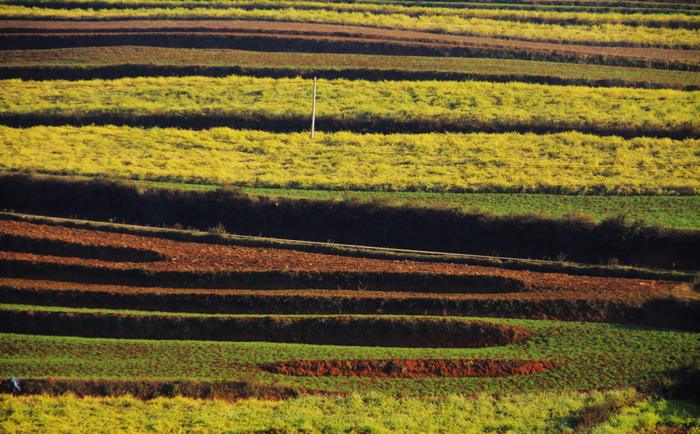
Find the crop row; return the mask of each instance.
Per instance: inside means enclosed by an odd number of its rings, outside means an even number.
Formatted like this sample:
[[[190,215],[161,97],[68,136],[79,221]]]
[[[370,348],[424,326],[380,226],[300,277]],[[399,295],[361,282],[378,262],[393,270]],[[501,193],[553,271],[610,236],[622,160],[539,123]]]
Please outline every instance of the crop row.
[[[35,50],[0,50],[0,77],[30,79],[79,79],[160,76],[208,75],[212,76],[245,75],[280,78],[309,77],[385,80],[478,80],[504,82],[522,81],[531,83],[664,88],[700,90],[700,73],[639,68],[502,59],[347,54],[262,52],[222,49],[214,50],[128,46]]]
[[[640,136],[645,135],[684,137],[700,135],[700,121],[697,116],[700,93],[669,90],[642,90],[547,86],[515,83],[461,82],[379,82],[330,80],[319,82],[317,109],[317,127],[321,130],[356,129],[380,132],[407,131],[411,132],[452,130],[494,132],[513,131],[551,132],[573,130],[586,132]],[[231,76],[224,78],[187,77],[183,78],[131,78],[115,80],[65,81],[33,81],[7,80],[0,82],[0,120],[10,125],[115,123],[158,126],[204,127],[233,125],[286,131],[308,129],[312,83],[303,79],[267,79]]]
[[[261,0],[219,1],[205,3],[194,1],[180,1],[168,0],[164,1],[144,0],[61,0],[57,1],[35,0],[11,0],[10,4],[32,7],[42,7],[56,9],[129,9],[156,8],[169,9],[176,8],[199,9],[203,8],[220,9],[238,8],[249,10],[276,10],[293,8],[299,10],[322,10],[342,12],[356,12],[392,15],[404,15],[412,17],[431,16],[444,16],[464,18],[484,18],[508,21],[571,25],[614,24],[642,26],[682,28],[696,29],[700,27],[700,17],[694,14],[674,13],[633,13],[601,12],[567,12],[547,10],[525,10],[489,9],[466,7],[433,6],[427,7],[412,5],[358,3],[352,2],[295,1],[283,0]]]
[[[0,126],[0,159],[5,169],[68,175],[107,175],[127,179],[263,187],[332,190],[462,192],[531,192],[627,194],[696,194],[700,192],[700,139],[674,140],[670,139],[603,137],[577,133],[537,134],[390,134],[320,133],[312,140],[307,133],[284,134],[222,128],[198,131],[176,129],[116,127],[49,127],[13,128]]]
[[[700,31],[692,29],[675,29],[603,23],[592,25],[567,25],[506,21],[484,18],[467,18],[432,15],[410,16],[402,14],[389,15],[366,12],[345,12],[326,10],[310,10],[287,8],[276,10],[231,8],[221,9],[198,8],[150,9],[64,9],[34,8],[10,5],[0,5],[0,19],[68,19],[91,20],[140,19],[229,19],[286,21],[364,26],[393,29],[414,30],[462,35],[534,41],[571,43],[610,46],[700,48]]]

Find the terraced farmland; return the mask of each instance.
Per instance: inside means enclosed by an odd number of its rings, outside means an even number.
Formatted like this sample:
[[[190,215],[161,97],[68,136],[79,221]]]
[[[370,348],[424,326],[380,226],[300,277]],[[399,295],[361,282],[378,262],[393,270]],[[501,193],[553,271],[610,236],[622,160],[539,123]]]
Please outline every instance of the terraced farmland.
[[[513,1],[303,0],[0,0],[0,432],[697,432],[700,428],[697,388],[700,366],[700,90],[700,8],[694,1],[521,0]],[[315,132],[309,134],[313,104]]]

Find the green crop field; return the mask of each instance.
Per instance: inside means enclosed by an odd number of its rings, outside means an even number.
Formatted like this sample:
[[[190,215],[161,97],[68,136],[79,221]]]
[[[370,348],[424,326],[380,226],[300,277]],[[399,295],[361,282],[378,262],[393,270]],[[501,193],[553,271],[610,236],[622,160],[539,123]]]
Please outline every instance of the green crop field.
[[[691,0],[0,0],[0,432],[405,433],[700,433],[700,258],[700,5]]]

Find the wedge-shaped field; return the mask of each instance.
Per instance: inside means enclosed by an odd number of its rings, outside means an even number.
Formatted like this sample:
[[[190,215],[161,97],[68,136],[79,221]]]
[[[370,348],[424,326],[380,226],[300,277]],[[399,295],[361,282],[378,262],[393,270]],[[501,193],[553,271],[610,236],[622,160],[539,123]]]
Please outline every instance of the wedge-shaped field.
[[[224,9],[202,8],[143,8],[121,9],[69,9],[39,8],[14,5],[0,5],[0,19],[127,19],[131,18],[150,19],[229,19],[291,21],[306,23],[321,23],[365,26],[383,28],[425,31],[463,35],[550,42],[564,42],[619,46],[700,48],[700,33],[692,29],[639,26],[623,24],[593,22],[589,24],[573,24],[569,25],[500,20],[487,17],[462,17],[454,15],[422,15],[412,16],[408,14],[374,13],[370,11],[351,11],[297,8],[293,7],[277,9],[229,7]]]
[[[280,188],[263,188],[247,187],[242,189],[247,194],[260,197],[293,198],[320,200],[353,200],[363,202],[379,202],[395,206],[415,206],[458,209],[464,212],[479,210],[501,216],[534,214],[554,218],[562,218],[577,213],[587,216],[598,222],[614,216],[626,215],[629,219],[670,228],[700,230],[700,196],[671,196],[661,195],[649,196],[627,195],[578,195],[556,194],[500,193],[449,193],[413,192],[346,191],[312,190]],[[219,187],[213,185],[142,181],[143,184],[167,188],[194,189],[214,189]]]
[[[700,193],[700,139],[674,140],[670,139],[605,137],[576,133],[545,134],[389,134],[319,133],[313,141],[307,133],[282,134],[221,128],[199,131],[175,129],[115,127],[35,127],[23,129],[0,126],[0,160],[5,169],[65,175],[108,175],[140,180],[213,184],[231,183],[239,186],[339,190],[462,192],[493,192],[657,194]]]
[[[319,129],[369,129],[373,131],[435,131],[446,130],[469,131],[525,131],[544,132],[574,130],[611,134],[672,136],[683,137],[699,135],[700,123],[696,115],[700,102],[700,93],[669,90],[619,89],[537,85],[513,83],[459,82],[380,82],[330,80],[319,83],[317,110]],[[3,80],[0,94],[0,120],[14,124],[121,123],[154,125],[163,124],[182,126],[244,125],[297,130],[308,128],[312,82],[301,79],[265,79],[245,77],[210,78],[189,77],[185,78],[148,78],[78,81],[35,81]]]

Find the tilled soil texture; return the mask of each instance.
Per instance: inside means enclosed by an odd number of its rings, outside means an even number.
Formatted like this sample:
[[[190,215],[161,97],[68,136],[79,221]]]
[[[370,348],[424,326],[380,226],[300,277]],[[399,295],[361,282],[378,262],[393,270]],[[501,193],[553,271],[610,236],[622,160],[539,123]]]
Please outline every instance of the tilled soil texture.
[[[56,48],[80,46],[143,45],[186,48],[237,48],[258,51],[346,52],[376,54],[431,55],[533,59],[633,66],[650,66],[697,70],[700,66],[700,50],[592,46],[548,43],[477,37],[353,26],[284,22],[203,20],[199,21],[177,20],[109,21],[0,21],[0,47],[7,49],[19,48],[23,49]]]
[[[533,333],[527,328],[513,325],[455,319],[444,319],[417,317],[380,317],[327,316],[316,317],[184,315],[172,314],[152,314],[145,312],[48,310],[16,308],[10,306],[0,312],[0,332],[30,334],[126,339],[235,341],[240,342],[272,342],[322,345],[421,348],[476,348],[505,345],[523,342]]]
[[[360,377],[402,378],[437,377],[495,377],[515,375],[529,375],[551,369],[555,367],[553,363],[546,361],[508,360],[474,360],[452,359],[413,359],[377,360],[369,359],[365,360],[301,360],[262,365],[261,369],[272,373],[295,376],[337,376]]]
[[[367,278],[369,282],[380,283],[381,277],[393,278],[400,282],[424,280],[426,285],[437,284],[436,276],[444,281],[444,287],[461,282],[457,278],[470,278],[461,283],[480,292],[561,291],[577,291],[595,293],[615,292],[668,294],[679,283],[639,279],[581,276],[513,270],[462,264],[360,258],[282,249],[234,246],[176,241],[159,238],[38,224],[3,219],[0,223],[0,234],[102,246],[139,248],[152,251],[167,258],[161,261],[142,263],[101,261],[103,260],[0,251],[0,261],[4,261],[3,272],[6,277],[12,277],[12,270],[37,266],[35,279],[47,279],[42,273],[65,266],[65,272],[79,272],[87,274],[101,270],[116,272],[143,271],[146,275],[159,273],[204,273],[211,278],[226,272],[260,273],[267,272],[299,274],[312,273],[340,274],[345,273],[377,273]],[[159,286],[156,281],[144,286]],[[38,269],[43,263],[45,270]]]

